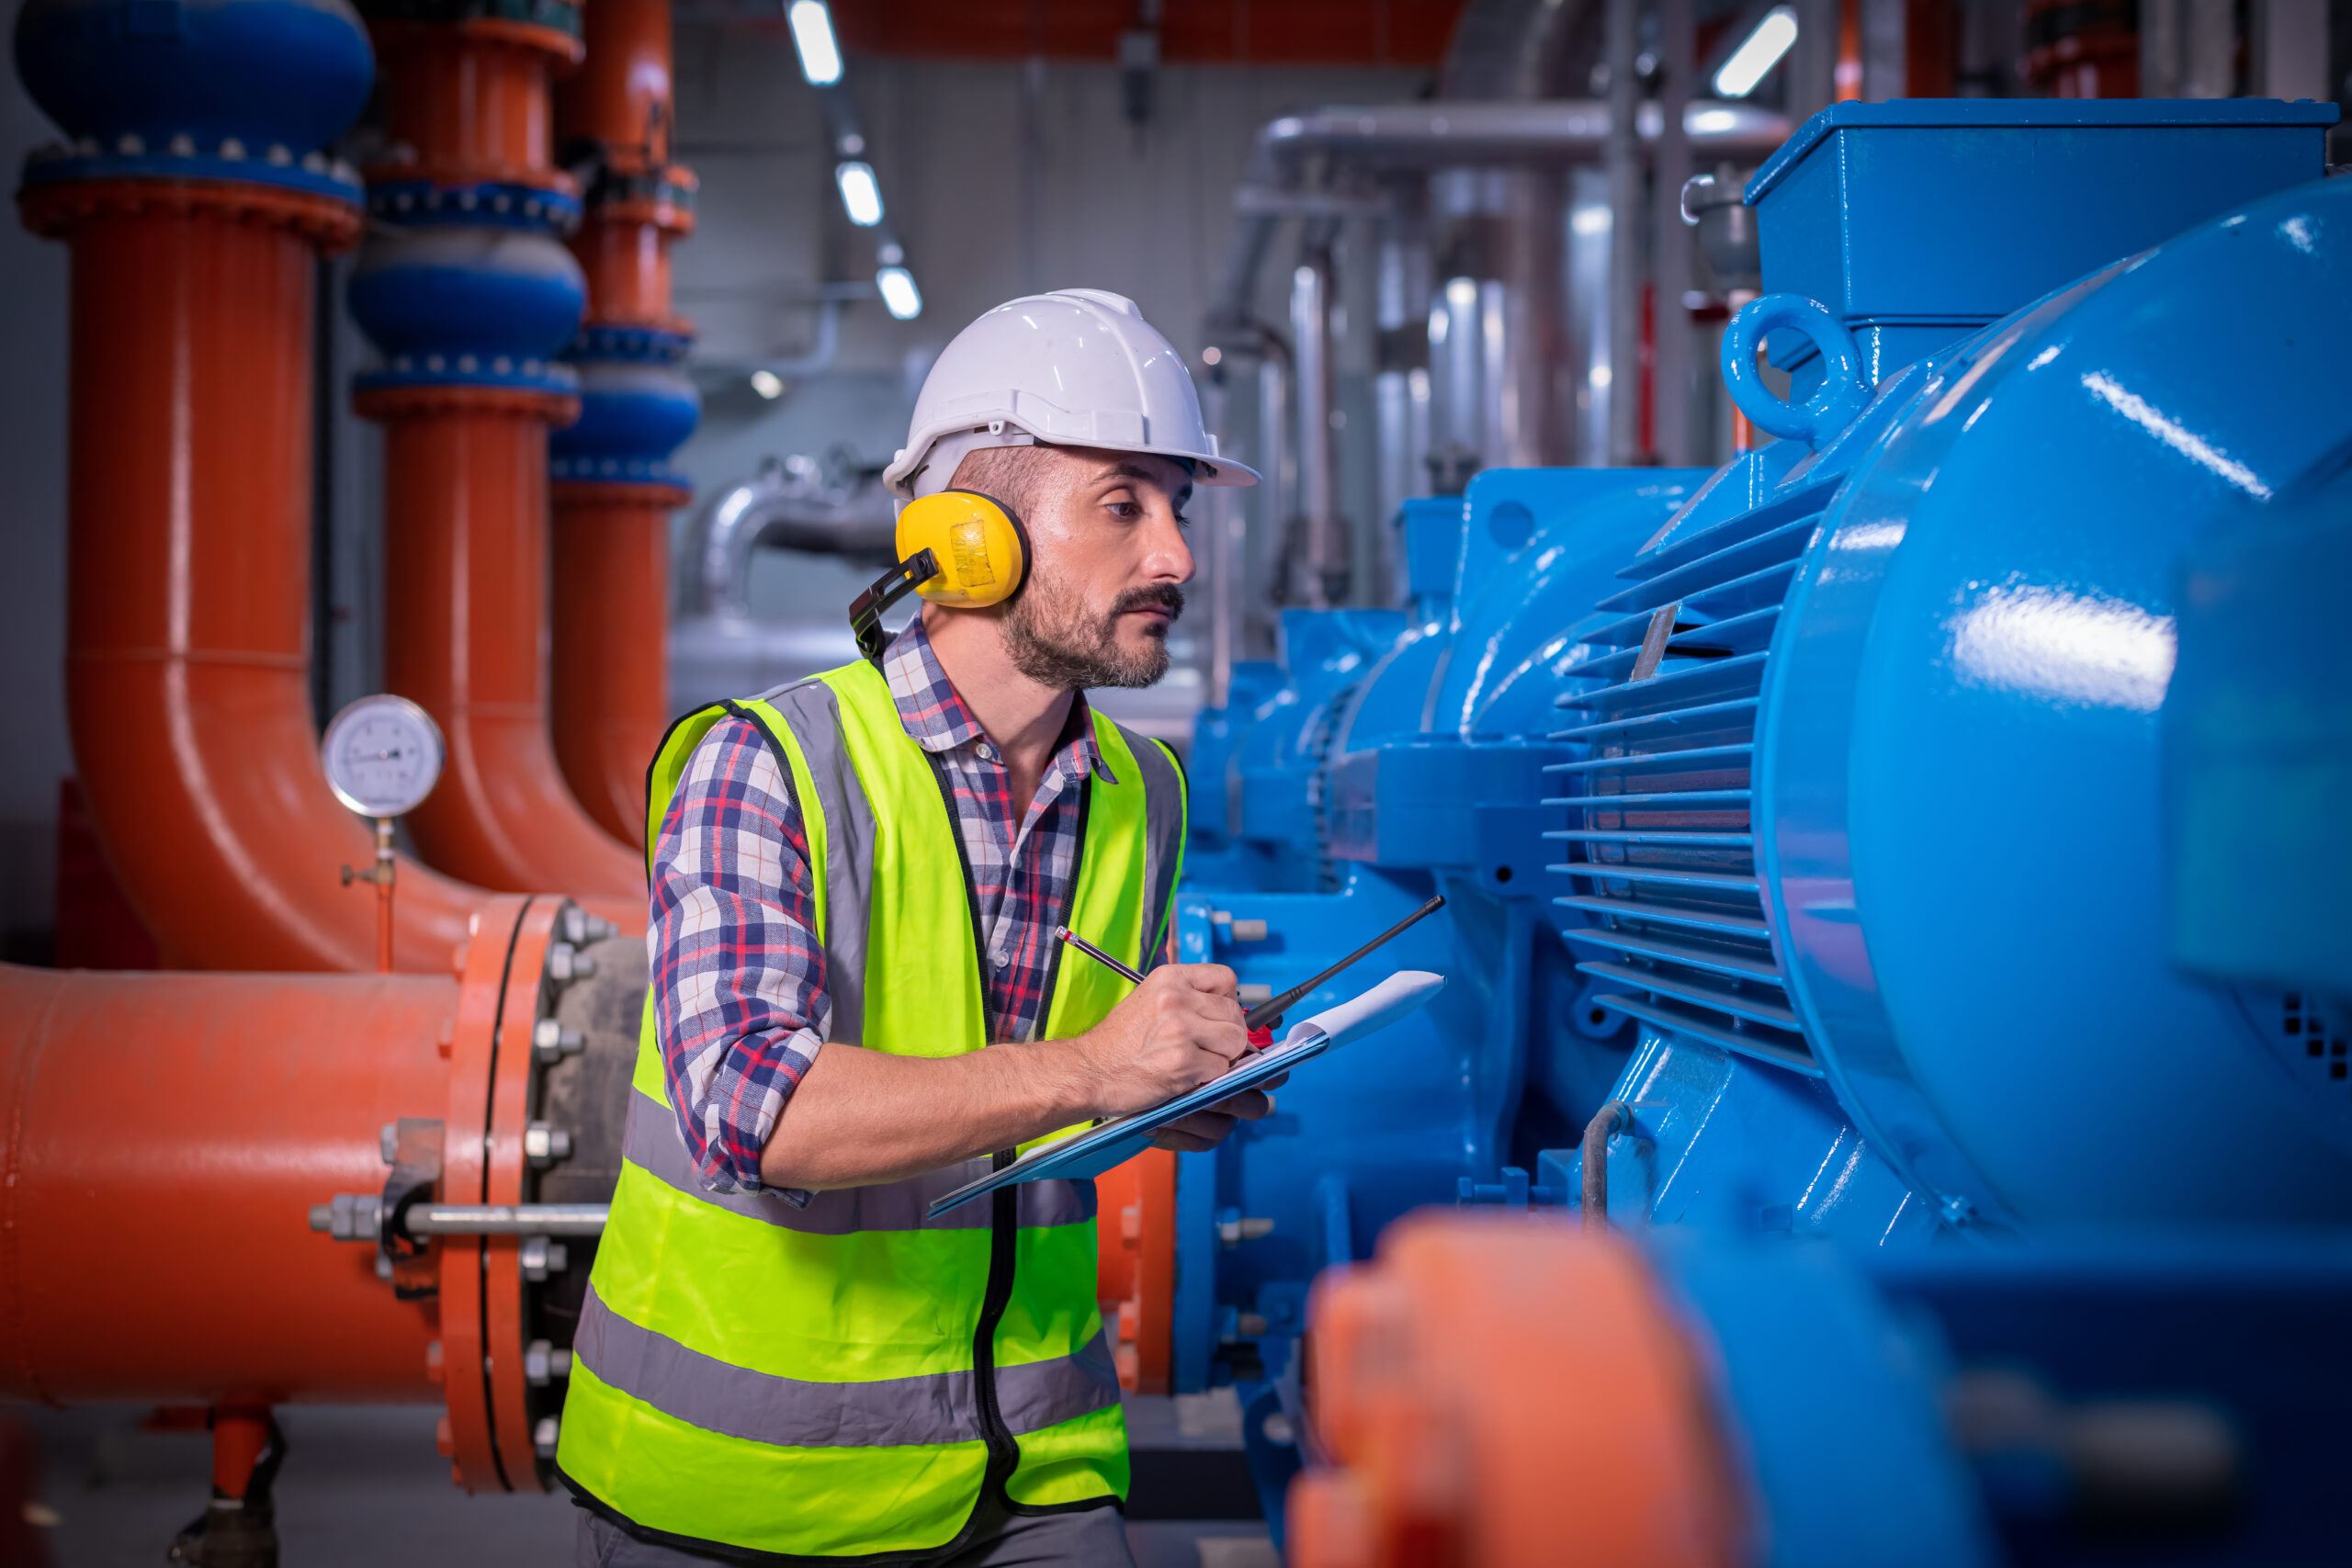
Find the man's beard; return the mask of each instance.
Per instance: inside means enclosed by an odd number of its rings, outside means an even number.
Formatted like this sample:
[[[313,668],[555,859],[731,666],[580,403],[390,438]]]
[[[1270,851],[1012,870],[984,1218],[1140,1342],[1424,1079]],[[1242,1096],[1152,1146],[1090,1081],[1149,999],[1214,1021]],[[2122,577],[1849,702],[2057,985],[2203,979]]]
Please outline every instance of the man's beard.
[[[1130,653],[1122,649],[1116,637],[1120,615],[1148,606],[1165,606],[1170,625],[1181,614],[1184,600],[1181,591],[1169,585],[1130,589],[1121,593],[1107,615],[1092,616],[1078,603],[1034,582],[1011,606],[1003,623],[1005,643],[1014,667],[1030,679],[1051,688],[1076,690],[1097,687],[1140,688],[1156,682],[1170,663],[1163,626],[1154,626],[1145,649]]]

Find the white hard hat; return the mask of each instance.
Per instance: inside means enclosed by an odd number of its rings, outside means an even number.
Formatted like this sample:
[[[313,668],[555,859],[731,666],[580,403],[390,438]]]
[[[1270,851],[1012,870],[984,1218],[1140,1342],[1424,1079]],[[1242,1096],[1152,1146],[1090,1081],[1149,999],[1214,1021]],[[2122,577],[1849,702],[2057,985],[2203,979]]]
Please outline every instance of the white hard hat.
[[[964,455],[975,449],[1045,443],[1154,454],[1189,461],[1197,485],[1246,486],[1259,482],[1256,471],[1218,455],[1216,437],[1205,430],[1195,388],[1181,354],[1125,298],[1101,289],[1074,288],[1020,298],[986,312],[957,334],[934,362],[917,400],[907,446],[884,472],[885,483],[902,500],[947,489]]]

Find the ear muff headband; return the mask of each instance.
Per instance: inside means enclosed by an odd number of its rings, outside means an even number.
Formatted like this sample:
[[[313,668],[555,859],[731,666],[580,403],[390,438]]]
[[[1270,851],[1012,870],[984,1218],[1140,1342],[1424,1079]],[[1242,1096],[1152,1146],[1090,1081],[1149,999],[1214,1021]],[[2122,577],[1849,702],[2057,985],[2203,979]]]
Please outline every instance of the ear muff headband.
[[[879,620],[884,612],[911,591],[929,602],[957,607],[984,607],[1011,600],[1025,583],[1031,550],[1025,528],[1011,507],[978,491],[949,490],[913,500],[899,514],[895,543],[899,560],[851,604],[848,616],[859,647],[866,658],[878,662],[884,644]]]

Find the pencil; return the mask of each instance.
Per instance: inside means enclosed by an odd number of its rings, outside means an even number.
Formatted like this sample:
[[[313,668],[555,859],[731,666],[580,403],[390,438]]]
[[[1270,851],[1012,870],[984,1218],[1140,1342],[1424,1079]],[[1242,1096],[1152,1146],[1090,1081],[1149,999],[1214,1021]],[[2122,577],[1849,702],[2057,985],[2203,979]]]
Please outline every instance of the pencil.
[[[1055,934],[1057,940],[1074,948],[1132,982],[1140,985],[1146,977],[1139,972],[1072,932],[1067,926],[1057,927]]]

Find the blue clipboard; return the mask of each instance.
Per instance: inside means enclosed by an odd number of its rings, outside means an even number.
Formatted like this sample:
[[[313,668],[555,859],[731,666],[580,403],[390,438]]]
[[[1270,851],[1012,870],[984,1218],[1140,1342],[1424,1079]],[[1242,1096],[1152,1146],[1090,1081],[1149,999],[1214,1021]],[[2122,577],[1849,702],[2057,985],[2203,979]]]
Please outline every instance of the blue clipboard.
[[[1249,1055],[1221,1077],[1143,1112],[1109,1121],[1067,1138],[1032,1149],[1012,1165],[956,1190],[929,1204],[931,1219],[1001,1187],[1032,1180],[1084,1179],[1099,1176],[1140,1153],[1161,1127],[1295,1068],[1342,1044],[1384,1028],[1419,1009],[1444,986],[1444,977],[1428,971],[1397,971],[1364,993],[1294,1025],[1282,1042]]]

